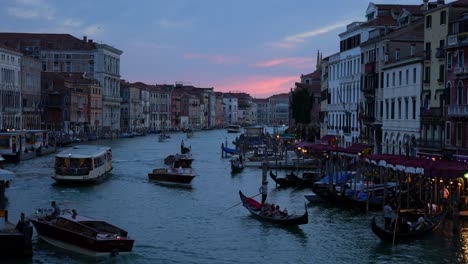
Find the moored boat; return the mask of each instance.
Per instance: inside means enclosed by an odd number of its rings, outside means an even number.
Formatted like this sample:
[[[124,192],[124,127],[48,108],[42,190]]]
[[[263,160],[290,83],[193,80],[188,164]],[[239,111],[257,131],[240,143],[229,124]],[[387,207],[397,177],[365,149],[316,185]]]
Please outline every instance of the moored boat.
[[[128,232],[107,222],[78,214],[65,210],[58,216],[51,218],[47,215],[48,210],[38,210],[34,215],[29,218],[36,230],[39,236],[44,240],[55,246],[80,253],[90,256],[107,256],[111,254],[115,254],[128,253],[132,251],[134,240],[128,237]]]
[[[149,180],[165,183],[172,184],[182,184],[189,185],[196,176],[196,172],[195,174],[191,169],[183,168],[156,168],[150,173],[148,175]]]
[[[419,226],[414,228],[408,227],[408,230],[403,230],[402,225],[396,227],[396,229],[393,228],[390,230],[385,229],[377,225],[375,218],[374,216],[371,223],[371,228],[374,234],[382,240],[389,242],[399,242],[415,240],[419,239],[431,233],[437,229],[443,221],[447,212],[444,210],[435,215],[424,220],[424,223]]]
[[[95,182],[100,180],[107,176],[107,175],[112,169],[112,152],[110,147],[94,145],[80,145],[62,151],[56,155],[55,162],[55,173],[53,177],[57,182]]]
[[[306,205],[305,207],[305,213],[302,215],[290,214],[283,216],[269,215],[261,210],[262,205],[257,201],[251,198],[247,197],[240,191],[239,192],[240,198],[243,205],[251,214],[255,218],[259,220],[264,221],[270,222],[283,225],[299,225],[308,223],[308,213]]]
[[[241,127],[238,125],[229,125],[227,129],[227,132],[230,133],[239,133],[241,131]]]

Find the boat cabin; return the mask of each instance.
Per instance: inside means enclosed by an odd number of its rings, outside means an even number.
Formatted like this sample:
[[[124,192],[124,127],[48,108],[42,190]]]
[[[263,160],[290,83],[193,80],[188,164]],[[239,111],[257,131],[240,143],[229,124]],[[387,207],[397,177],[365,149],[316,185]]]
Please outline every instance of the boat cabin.
[[[55,174],[54,178],[58,180],[90,180],[102,176],[112,169],[112,153],[110,147],[87,145],[81,145],[63,151],[57,154],[55,160]]]

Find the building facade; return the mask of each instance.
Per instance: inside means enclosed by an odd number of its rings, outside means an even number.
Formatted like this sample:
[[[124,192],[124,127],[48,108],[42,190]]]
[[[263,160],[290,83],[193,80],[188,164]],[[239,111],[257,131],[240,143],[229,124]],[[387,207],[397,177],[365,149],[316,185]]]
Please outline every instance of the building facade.
[[[11,130],[13,129],[18,130],[23,129],[22,110],[21,79],[21,61],[22,53],[15,51],[8,47],[0,45],[0,98],[1,102],[0,111],[0,130]]]

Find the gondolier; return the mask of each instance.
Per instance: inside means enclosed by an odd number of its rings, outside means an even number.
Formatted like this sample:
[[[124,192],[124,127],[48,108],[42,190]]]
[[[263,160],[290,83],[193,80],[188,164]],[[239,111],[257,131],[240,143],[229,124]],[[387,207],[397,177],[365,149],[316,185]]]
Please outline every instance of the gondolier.
[[[268,188],[268,182],[269,181],[265,180],[262,185],[259,189],[259,191],[262,195],[262,199],[261,203],[264,204],[266,200],[267,196]]]

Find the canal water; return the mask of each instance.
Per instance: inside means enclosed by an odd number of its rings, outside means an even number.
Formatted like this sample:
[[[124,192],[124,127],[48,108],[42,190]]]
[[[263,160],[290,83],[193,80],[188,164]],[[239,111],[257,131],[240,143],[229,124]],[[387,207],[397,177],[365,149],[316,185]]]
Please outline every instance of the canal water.
[[[9,200],[7,207],[10,213],[10,221],[16,222],[20,213],[32,214],[37,208],[48,208],[52,200],[57,201],[62,209],[77,209],[78,213],[105,220],[127,230],[135,242],[133,252],[128,255],[95,259],[59,249],[43,241],[34,232],[33,241],[34,256],[32,260],[18,261],[20,263],[243,263],[466,263],[468,254],[468,237],[463,233],[454,235],[449,220],[433,235],[423,240],[393,246],[380,241],[370,230],[370,221],[375,214],[380,217],[380,213],[367,214],[341,207],[335,207],[325,204],[308,204],[309,224],[293,228],[285,228],[255,220],[242,205],[229,208],[239,203],[239,189],[248,195],[256,195],[261,183],[262,171],[256,168],[246,168],[242,173],[231,175],[228,159],[221,159],[221,143],[227,142],[232,148],[232,140],[239,134],[229,134],[224,130],[196,131],[193,138],[187,140],[184,133],[171,134],[169,142],[158,142],[156,135],[98,142],[113,148],[114,168],[108,180],[96,185],[76,187],[56,185],[52,179],[54,155],[40,157],[14,165],[7,165],[6,169],[16,172],[17,176],[6,193]],[[194,157],[193,168],[200,175],[193,180],[191,188],[171,187],[149,182],[147,175],[153,168],[163,166],[163,157],[179,152],[182,139],[191,148]],[[305,197],[311,190],[282,189],[278,191],[270,179],[268,200],[287,208],[289,212],[304,213]],[[279,176],[284,175],[286,171],[278,171]]]

